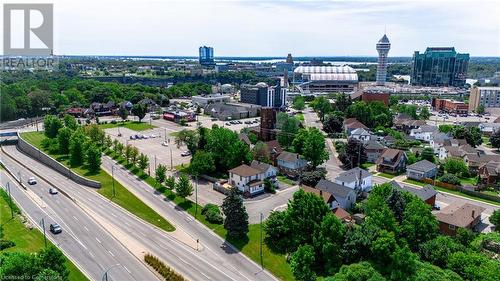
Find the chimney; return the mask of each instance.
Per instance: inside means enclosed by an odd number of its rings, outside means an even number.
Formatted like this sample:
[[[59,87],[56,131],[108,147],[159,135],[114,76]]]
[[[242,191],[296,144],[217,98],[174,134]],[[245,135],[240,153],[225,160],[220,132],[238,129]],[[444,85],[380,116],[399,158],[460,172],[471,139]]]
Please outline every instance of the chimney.
[[[322,196],[322,190],[320,188],[319,192],[320,190],[320,196]]]
[[[472,218],[475,218],[475,210],[472,210]]]

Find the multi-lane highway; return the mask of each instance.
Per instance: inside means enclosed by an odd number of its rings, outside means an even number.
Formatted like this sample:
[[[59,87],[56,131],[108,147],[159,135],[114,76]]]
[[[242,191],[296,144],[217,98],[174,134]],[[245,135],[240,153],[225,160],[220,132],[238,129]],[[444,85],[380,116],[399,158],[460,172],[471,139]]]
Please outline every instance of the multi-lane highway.
[[[9,182],[11,195],[23,210],[25,215],[30,217],[34,225],[40,228],[43,218],[47,235],[91,280],[100,280],[105,272],[110,268],[108,280],[157,280],[154,274],[138,259],[104,229],[100,226],[72,201],[61,193],[54,195],[49,194],[48,189],[53,186],[39,177],[36,185],[27,185],[27,190],[22,189],[15,179],[2,170],[1,175],[1,183],[5,188]],[[26,183],[29,177],[35,176],[32,172],[19,165],[8,157],[2,157],[2,161],[16,174],[19,173],[23,182]],[[58,223],[63,229],[62,233],[55,235],[48,230],[51,223]]]
[[[14,158],[33,170],[49,179],[50,184],[68,194],[74,201],[79,206],[132,252],[137,253],[151,252],[190,280],[276,280],[273,276],[251,261],[239,252],[233,250],[211,231],[192,219],[189,215],[179,209],[171,202],[166,202],[157,196],[149,201],[144,200],[147,204],[191,236],[200,239],[200,251],[181,242],[169,234],[141,220],[108,200],[90,188],[75,183],[44,165],[22,153],[13,146],[5,146],[5,151]],[[12,158],[4,157],[7,166],[21,170],[22,175],[31,173],[17,164]],[[124,171],[115,171],[115,177],[125,184],[129,183],[126,177],[128,173]],[[135,191],[141,191],[148,192],[148,196],[156,196],[142,186],[133,185],[128,187]],[[138,280],[151,280],[151,278],[138,278]],[[45,196],[39,189],[37,194]],[[56,211],[56,213],[67,211],[63,209]],[[133,278],[125,278],[121,280],[132,280]],[[86,226],[82,223],[78,222],[81,227]],[[95,243],[101,244],[94,237]]]

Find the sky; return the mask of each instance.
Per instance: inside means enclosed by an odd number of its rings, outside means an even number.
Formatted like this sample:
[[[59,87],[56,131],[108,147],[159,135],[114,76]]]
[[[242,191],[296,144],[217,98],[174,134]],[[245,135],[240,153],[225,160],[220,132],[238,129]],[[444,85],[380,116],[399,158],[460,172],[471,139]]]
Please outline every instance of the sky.
[[[54,55],[126,55],[165,56],[198,56],[198,46],[205,45],[214,47],[215,56],[286,56],[289,52],[294,56],[377,56],[375,45],[385,31],[392,45],[388,56],[411,56],[415,50],[424,51],[426,47],[454,46],[458,52],[469,53],[473,56],[500,56],[500,0],[391,0],[385,1],[367,0],[299,1],[234,1],[186,0],[182,1],[156,0],[58,0],[30,1],[5,0],[4,3],[54,3]]]

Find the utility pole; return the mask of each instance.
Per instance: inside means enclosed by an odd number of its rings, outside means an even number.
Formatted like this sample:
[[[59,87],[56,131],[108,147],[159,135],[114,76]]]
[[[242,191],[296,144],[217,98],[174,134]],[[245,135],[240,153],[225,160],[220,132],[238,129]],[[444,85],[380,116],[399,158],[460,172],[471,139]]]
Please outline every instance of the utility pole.
[[[168,140],[169,150],[170,148],[170,167],[173,172],[173,166],[172,151],[170,141],[170,137]]]
[[[12,220],[14,218],[14,214],[12,206],[13,206],[12,197],[11,199],[10,185],[8,181],[6,184],[6,185],[8,192],[10,204],[11,216]]]
[[[41,220],[41,225],[43,229],[44,240],[45,248],[47,248],[47,242],[46,233],[44,219],[43,217]]]
[[[157,159],[155,154],[154,159],[154,166],[156,172],[157,164]]]
[[[263,228],[262,223],[263,219],[263,215],[264,214],[260,213],[260,256],[261,268],[264,269],[263,264],[263,251],[262,246],[263,248]]]
[[[197,217],[198,201],[198,176],[196,173],[195,178],[196,182],[195,183],[195,220]]]
[[[358,144],[358,165],[356,166],[360,167],[360,157],[361,147],[362,145],[361,140]]]

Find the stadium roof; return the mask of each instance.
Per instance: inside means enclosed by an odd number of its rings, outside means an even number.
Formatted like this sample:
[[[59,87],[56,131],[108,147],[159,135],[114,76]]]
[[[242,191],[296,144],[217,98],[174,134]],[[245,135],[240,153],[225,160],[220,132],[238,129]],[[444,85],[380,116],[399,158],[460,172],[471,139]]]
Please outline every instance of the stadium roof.
[[[356,72],[352,67],[346,66],[298,66],[294,71],[295,73],[308,74],[356,74]]]

